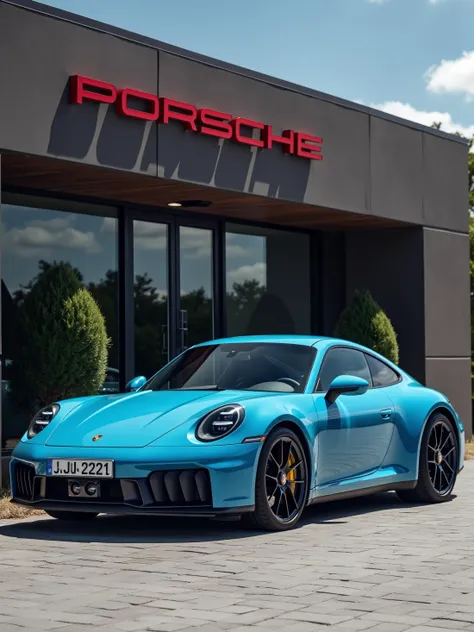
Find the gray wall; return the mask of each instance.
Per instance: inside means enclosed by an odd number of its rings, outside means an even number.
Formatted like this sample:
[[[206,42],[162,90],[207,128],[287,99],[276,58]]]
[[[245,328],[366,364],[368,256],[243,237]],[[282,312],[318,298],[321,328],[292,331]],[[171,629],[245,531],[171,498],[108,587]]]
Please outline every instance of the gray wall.
[[[369,289],[388,315],[397,331],[400,348],[400,366],[421,382],[446,393],[459,413],[470,436],[472,429],[470,331],[469,238],[466,234],[425,228],[346,233],[346,302],[350,301],[355,289]]]
[[[397,333],[400,347],[400,366],[422,382],[425,380],[424,307],[423,231],[419,228],[409,228],[346,234],[346,301],[350,301],[355,290],[369,289],[376,300],[387,313]]]
[[[426,383],[441,390],[451,399],[469,430],[472,411],[471,397],[470,316],[469,249],[469,235],[436,230],[423,229],[424,257],[425,333]]]
[[[71,23],[5,4],[0,2],[0,148],[40,155],[53,156],[187,182],[193,182],[351,212],[402,220],[416,224],[467,232],[466,195],[466,145],[379,117],[367,108],[339,104],[273,85],[270,79],[263,81],[233,72]],[[258,150],[184,131],[181,124],[158,125],[117,116],[113,106],[93,104],[70,105],[68,79],[71,74],[81,74],[112,83],[118,87],[130,87],[274,125],[275,134],[289,128],[323,137],[323,161],[312,161],[286,155],[277,147],[271,150]]]

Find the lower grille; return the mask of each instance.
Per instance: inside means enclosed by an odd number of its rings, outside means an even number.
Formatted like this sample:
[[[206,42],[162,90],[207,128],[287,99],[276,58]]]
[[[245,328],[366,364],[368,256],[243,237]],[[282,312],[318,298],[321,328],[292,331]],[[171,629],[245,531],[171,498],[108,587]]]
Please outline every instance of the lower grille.
[[[93,504],[119,504],[132,505],[138,507],[212,507],[212,492],[209,472],[205,469],[156,471],[151,473],[148,478],[130,479],[94,479],[99,483],[100,493],[98,497],[87,498],[70,496],[69,491],[70,479],[61,477],[35,477],[34,469],[27,465],[16,464],[17,496],[26,500],[41,500],[62,501]],[[28,475],[24,468],[30,468],[31,471]],[[81,478],[76,480],[81,481],[86,480]],[[19,465],[24,469],[18,470]]]
[[[153,472],[149,477],[149,481],[154,500],[157,503],[167,505],[212,505],[212,498],[210,478],[208,470],[200,469],[198,470],[183,470],[161,471]]]
[[[33,499],[35,488],[35,468],[31,465],[18,461],[15,465],[14,472],[16,492],[16,497],[31,501]]]

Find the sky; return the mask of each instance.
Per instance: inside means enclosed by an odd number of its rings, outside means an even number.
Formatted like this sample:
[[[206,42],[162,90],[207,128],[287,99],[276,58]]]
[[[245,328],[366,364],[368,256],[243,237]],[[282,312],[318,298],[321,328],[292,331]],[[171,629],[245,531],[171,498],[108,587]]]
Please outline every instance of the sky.
[[[459,131],[469,137],[474,136],[474,0],[238,0],[62,0],[50,0],[49,4],[220,59],[310,87],[317,90],[362,103],[429,125],[440,121],[447,132]],[[86,281],[99,281],[109,269],[116,269],[116,219],[67,212],[3,206],[3,275],[10,291],[14,291],[37,275],[39,259],[56,260],[67,259],[81,270]],[[262,235],[243,235],[231,230],[227,238],[227,287],[247,279],[255,279],[266,284],[266,238]],[[163,225],[142,222],[135,226],[135,274],[148,273],[159,293],[166,294],[166,233]],[[181,292],[187,292],[201,286],[211,292],[210,232],[205,230],[183,228],[180,234],[182,250],[181,273]]]
[[[474,0],[241,0],[237,3],[226,0],[51,0],[46,3],[179,46],[324,92],[355,101],[428,125],[435,121],[442,122],[442,129],[449,132],[458,131],[469,137],[474,135],[474,40],[472,35],[474,20]]]

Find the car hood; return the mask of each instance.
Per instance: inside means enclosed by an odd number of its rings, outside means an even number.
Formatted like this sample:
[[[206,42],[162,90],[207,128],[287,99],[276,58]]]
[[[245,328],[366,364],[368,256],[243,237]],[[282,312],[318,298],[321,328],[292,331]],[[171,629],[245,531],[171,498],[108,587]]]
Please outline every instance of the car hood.
[[[81,446],[94,447],[143,447],[155,441],[184,423],[194,422],[217,407],[230,403],[242,403],[246,400],[271,396],[272,393],[232,391],[148,391],[116,396],[103,396],[86,398],[64,416],[46,439],[45,445],[57,447]],[[102,435],[96,443],[91,440],[98,435]]]

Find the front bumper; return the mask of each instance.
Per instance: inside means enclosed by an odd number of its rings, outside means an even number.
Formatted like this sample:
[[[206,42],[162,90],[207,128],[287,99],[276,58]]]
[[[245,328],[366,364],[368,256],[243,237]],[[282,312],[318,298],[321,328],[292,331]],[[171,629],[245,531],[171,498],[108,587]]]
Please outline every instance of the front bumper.
[[[94,511],[98,513],[121,513],[175,515],[202,515],[213,516],[223,513],[241,513],[254,510],[255,478],[261,444],[239,444],[228,446],[196,446],[184,448],[51,448],[21,442],[16,448],[10,465],[13,502],[51,510]],[[115,464],[114,479],[97,479],[101,488],[100,496],[96,498],[69,497],[67,477],[46,476],[47,460],[51,458],[113,459]]]

